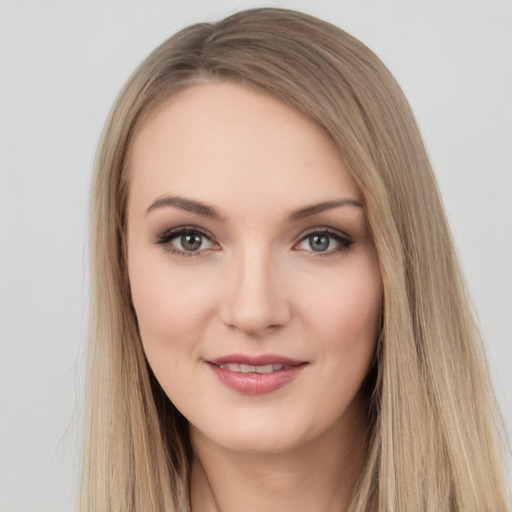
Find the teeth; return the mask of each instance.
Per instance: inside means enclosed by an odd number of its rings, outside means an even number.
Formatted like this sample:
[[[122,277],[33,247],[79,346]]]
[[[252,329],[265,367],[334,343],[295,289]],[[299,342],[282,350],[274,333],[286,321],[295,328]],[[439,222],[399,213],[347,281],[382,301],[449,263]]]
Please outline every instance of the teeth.
[[[228,364],[224,364],[220,365],[220,368],[230,370],[228,371],[241,372],[240,365],[236,363],[226,363]]]
[[[271,364],[259,366],[248,365],[235,363],[227,363],[219,365],[222,370],[223,369],[239,373],[254,373],[267,374],[284,369],[290,368],[289,367],[281,364]]]
[[[261,366],[257,366],[255,370],[258,373],[262,373],[266,374],[271,373],[274,371],[274,365],[272,364],[268,364],[270,365]]]

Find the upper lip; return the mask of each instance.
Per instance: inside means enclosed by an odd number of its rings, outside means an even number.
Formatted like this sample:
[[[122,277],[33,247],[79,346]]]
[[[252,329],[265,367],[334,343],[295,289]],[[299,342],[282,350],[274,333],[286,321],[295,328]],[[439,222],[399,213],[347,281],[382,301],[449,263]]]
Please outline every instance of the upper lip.
[[[213,359],[209,359],[206,361],[218,366],[225,364],[240,364],[254,366],[264,366],[274,364],[289,366],[296,366],[305,363],[305,361],[295,359],[279,355],[273,354],[250,355],[240,354],[230,354]]]

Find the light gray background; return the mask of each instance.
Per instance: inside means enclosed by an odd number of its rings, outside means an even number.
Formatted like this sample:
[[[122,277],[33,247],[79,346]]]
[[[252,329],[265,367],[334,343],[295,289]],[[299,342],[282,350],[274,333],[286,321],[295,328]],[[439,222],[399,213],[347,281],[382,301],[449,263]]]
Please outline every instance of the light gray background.
[[[215,20],[246,7],[264,5],[253,1],[101,1],[0,0],[0,457],[0,511],[5,512],[69,511],[75,508],[87,319],[87,208],[90,173],[98,137],[109,108],[124,80],[149,51],[178,29],[195,21]],[[512,424],[512,334],[512,3],[498,0],[464,1],[316,1],[269,2],[265,4],[294,8],[325,18],[352,33],[377,52],[400,82],[416,114],[434,164],[479,321],[487,344],[491,370],[509,432]]]

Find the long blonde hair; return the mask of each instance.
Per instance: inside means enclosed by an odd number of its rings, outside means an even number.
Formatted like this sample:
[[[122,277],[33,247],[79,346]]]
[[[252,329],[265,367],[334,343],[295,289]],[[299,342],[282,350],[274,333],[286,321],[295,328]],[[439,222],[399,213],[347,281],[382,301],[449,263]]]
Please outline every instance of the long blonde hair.
[[[431,168],[410,107],[393,77],[376,56],[358,40],[334,26],[301,13],[271,8],[243,11],[215,24],[199,24],[186,28],[163,43],[137,69],[120,94],[109,116],[98,152],[92,194],[92,296],[85,441],[81,497],[81,511],[189,511],[188,480],[191,452],[186,422],[160,388],[146,363],[131,302],[125,250],[126,210],[130,143],[150,113],[174,92],[203,81],[232,81],[268,91],[312,118],[332,136],[360,188],[368,222],[379,257],[384,290],[382,327],[373,370],[365,382],[370,403],[368,456],[350,511],[500,512],[510,510],[501,455],[502,431],[479,335],[473,319]]]

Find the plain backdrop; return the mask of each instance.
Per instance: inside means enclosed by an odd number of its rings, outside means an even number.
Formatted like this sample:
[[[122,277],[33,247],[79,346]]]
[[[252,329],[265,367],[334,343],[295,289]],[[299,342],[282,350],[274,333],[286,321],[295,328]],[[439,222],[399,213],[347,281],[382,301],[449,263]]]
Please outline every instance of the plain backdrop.
[[[243,8],[270,5],[299,9],[329,20],[361,39],[381,57],[398,79],[413,107],[434,165],[474,305],[487,346],[491,371],[510,435],[512,423],[512,161],[512,3],[504,1],[383,1],[287,1],[262,3],[251,1],[101,1],[0,0],[0,457],[0,512],[66,512],[75,509],[83,402],[83,369],[87,330],[87,210],[90,175],[97,141],[111,103],[133,69],[156,45],[182,27],[197,21],[214,21]]]

